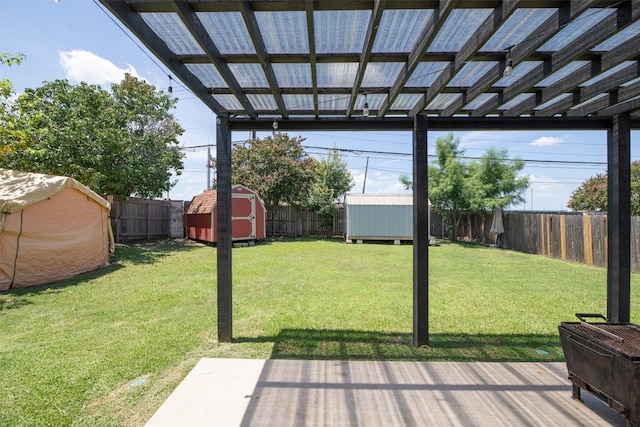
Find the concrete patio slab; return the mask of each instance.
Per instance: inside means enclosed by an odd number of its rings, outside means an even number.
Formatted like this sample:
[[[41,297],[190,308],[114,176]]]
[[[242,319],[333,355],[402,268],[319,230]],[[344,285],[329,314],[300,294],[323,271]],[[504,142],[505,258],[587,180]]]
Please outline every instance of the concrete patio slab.
[[[584,403],[571,399],[571,388],[564,363],[484,363],[284,360],[202,359],[147,423],[147,427],[174,426],[278,426],[594,426],[626,426],[626,421],[593,396],[583,391]]]

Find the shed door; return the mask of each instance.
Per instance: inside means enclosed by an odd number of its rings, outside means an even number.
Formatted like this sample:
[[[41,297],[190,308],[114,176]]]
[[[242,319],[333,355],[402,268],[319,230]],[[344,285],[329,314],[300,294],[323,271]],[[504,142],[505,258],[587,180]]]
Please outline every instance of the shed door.
[[[239,240],[256,239],[256,196],[253,194],[243,194],[233,193],[232,214],[232,240]]]

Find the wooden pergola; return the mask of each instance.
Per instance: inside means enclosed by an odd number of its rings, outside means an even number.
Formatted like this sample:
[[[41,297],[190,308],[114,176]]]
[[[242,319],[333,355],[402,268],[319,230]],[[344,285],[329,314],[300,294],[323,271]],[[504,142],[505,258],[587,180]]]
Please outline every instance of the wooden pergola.
[[[413,137],[414,227],[413,268],[415,345],[428,345],[427,130],[518,130],[530,129],[569,130],[574,129],[607,130],[609,189],[607,316],[613,323],[630,321],[630,137],[632,128],[640,128],[640,0],[205,0],[99,0],[104,6],[146,45],[217,117],[218,203],[217,285],[218,289],[218,340],[232,341],[231,132],[241,130],[272,130],[275,121],[280,131],[321,130],[412,130]]]

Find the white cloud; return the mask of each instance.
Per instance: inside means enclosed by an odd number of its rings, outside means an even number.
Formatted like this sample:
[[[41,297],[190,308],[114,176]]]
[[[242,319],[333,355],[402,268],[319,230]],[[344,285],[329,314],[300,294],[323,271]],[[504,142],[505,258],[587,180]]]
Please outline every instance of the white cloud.
[[[91,52],[83,50],[72,50],[70,51],[63,51],[59,53],[60,62],[64,69],[66,78],[73,82],[85,82],[91,84],[95,84],[102,85],[121,82],[126,72],[139,78],[138,73],[132,65],[125,69],[121,69],[108,60],[96,55]]]
[[[546,146],[558,144],[562,143],[565,140],[561,137],[543,136],[536,139],[531,142],[531,145],[538,146]]]

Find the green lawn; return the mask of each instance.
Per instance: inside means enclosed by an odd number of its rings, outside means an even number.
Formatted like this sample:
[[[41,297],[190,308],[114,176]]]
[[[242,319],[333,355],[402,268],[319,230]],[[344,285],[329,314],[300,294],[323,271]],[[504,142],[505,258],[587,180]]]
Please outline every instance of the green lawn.
[[[412,246],[383,244],[346,245],[342,241],[305,239],[276,241],[233,250],[234,306],[234,343],[216,342],[216,251],[213,247],[186,242],[116,247],[113,266],[66,281],[0,295],[0,425],[35,426],[142,425],[201,357],[496,361],[563,361],[557,330],[560,321],[575,321],[574,312],[606,312],[606,270],[472,244],[444,244],[430,248],[430,348],[412,347]],[[640,276],[632,275],[632,322],[640,323]]]

